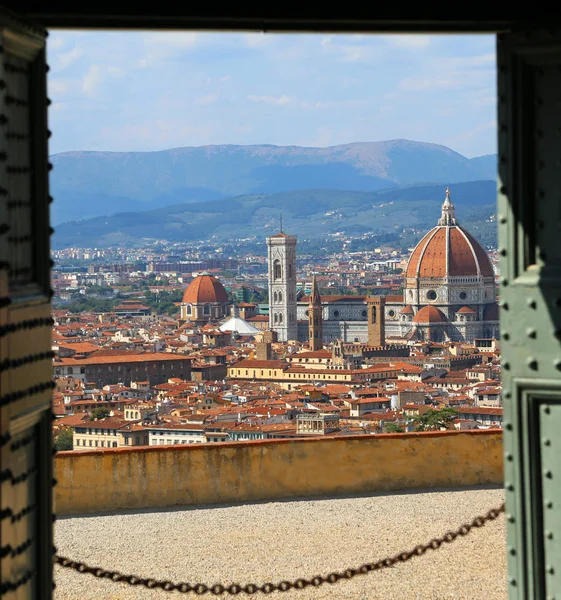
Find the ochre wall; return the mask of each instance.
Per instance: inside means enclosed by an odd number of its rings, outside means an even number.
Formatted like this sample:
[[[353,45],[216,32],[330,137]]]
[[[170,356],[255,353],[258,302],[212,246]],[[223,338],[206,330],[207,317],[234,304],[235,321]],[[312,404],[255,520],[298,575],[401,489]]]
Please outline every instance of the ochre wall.
[[[315,496],[327,496],[395,490],[465,486],[481,484],[503,484],[503,452],[502,433],[496,430],[467,432],[439,432],[369,435],[306,439],[271,440],[254,442],[114,449],[57,453],[55,460],[55,512],[60,515],[81,514],[136,508],[148,508]]]

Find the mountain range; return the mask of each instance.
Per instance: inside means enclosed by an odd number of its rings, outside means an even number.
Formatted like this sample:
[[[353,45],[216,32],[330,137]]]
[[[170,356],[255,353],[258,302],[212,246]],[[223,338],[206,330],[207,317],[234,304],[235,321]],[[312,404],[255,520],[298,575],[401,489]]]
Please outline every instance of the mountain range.
[[[323,148],[263,145],[240,146],[224,145],[178,148],[154,152],[68,152],[52,155],[51,192],[55,199],[51,216],[53,224],[127,212],[149,211],[173,205],[193,203],[197,206],[239,196],[261,198],[268,195],[307,190],[347,191],[369,193],[400,188],[417,184],[448,184],[496,179],[497,158],[494,154],[469,159],[444,146],[407,140],[354,143]],[[217,207],[209,212],[216,214]]]
[[[436,225],[447,186],[431,184],[398,187],[374,192],[316,189],[288,191],[272,194],[252,194],[205,202],[177,204],[151,210],[128,212],[61,224],[55,228],[52,245],[56,248],[72,246],[87,247],[104,247],[113,245],[136,246],[143,241],[165,240],[176,241],[224,241],[230,239],[252,238],[264,241],[265,237],[278,231],[280,215],[282,211],[284,230],[302,238],[326,239],[329,235],[397,234],[404,239],[404,245],[418,241],[419,235]],[[496,182],[491,180],[457,183],[451,186],[451,194],[459,221],[484,243],[495,244],[496,226],[492,219],[496,209]],[[403,237],[403,232],[409,232],[409,237]]]

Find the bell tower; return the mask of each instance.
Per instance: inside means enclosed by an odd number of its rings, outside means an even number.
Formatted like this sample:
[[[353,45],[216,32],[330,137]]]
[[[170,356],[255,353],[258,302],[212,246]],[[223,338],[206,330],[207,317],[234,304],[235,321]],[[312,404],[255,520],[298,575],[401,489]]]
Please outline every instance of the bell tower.
[[[267,238],[268,254],[268,280],[269,302],[269,328],[277,333],[279,342],[284,342],[297,339],[296,264],[296,251],[297,237],[283,233],[282,226],[280,233]]]
[[[368,315],[368,346],[376,347],[385,345],[385,297],[379,296],[367,297]]]
[[[311,351],[321,350],[323,347],[323,335],[322,312],[322,308],[321,299],[315,276],[314,274],[309,303],[308,313],[309,323],[309,345]]]

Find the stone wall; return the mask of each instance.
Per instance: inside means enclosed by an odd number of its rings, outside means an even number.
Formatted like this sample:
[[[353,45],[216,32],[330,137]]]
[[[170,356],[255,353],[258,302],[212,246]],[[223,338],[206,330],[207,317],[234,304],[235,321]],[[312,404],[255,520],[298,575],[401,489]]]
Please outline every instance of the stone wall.
[[[236,443],[112,449],[80,452],[59,452],[55,459],[55,512],[60,515],[83,514],[127,509],[158,508],[182,505],[212,504],[316,496],[332,496],[400,490],[439,488],[503,483],[503,455],[502,432],[493,429],[465,432],[440,432],[369,435],[304,439],[272,440]]]

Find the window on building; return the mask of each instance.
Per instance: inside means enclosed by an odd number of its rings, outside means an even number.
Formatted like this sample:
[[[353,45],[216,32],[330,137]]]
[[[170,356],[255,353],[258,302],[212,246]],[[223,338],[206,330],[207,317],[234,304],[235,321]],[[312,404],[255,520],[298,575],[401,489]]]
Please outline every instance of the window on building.
[[[281,260],[276,259],[273,264],[273,279],[277,280],[282,278],[282,267],[280,261]]]

